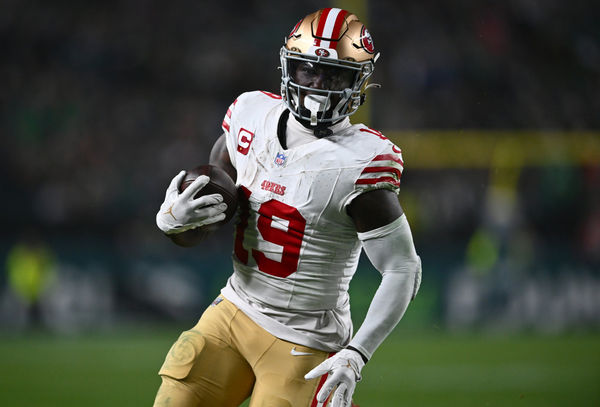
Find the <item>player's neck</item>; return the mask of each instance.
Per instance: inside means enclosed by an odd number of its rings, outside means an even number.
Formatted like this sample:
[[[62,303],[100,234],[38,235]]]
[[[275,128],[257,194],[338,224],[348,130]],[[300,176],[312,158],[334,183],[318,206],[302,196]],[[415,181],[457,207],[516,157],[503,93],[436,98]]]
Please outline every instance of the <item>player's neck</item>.
[[[307,128],[297,121],[294,116],[290,114],[286,122],[285,136],[286,140],[287,148],[292,148],[314,141],[318,139],[314,134],[313,130]]]
[[[349,119],[346,117],[340,122],[330,127],[326,127],[321,129],[308,128],[292,115],[290,114],[289,110],[284,110],[279,119],[277,130],[277,134],[281,147],[285,149],[296,147],[333,134],[351,125]]]
[[[288,147],[293,148],[294,144],[298,145],[313,141],[317,139],[329,136],[351,125],[347,117],[340,122],[332,126],[323,128],[322,129],[308,128],[304,125],[294,116],[290,114],[286,121],[286,140]]]

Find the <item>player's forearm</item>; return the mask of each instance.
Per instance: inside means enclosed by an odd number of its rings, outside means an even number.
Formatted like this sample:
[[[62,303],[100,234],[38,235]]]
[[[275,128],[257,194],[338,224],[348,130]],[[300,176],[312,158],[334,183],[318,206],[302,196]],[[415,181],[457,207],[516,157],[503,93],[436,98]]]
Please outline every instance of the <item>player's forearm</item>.
[[[369,360],[377,348],[390,333],[403,316],[411,299],[415,297],[420,285],[421,273],[421,264],[420,259],[415,250],[411,232],[406,218],[403,214],[400,218],[388,225],[359,235],[366,253],[374,267],[383,274],[382,281],[374,296],[364,321],[349,345],[358,350]]]
[[[405,312],[412,297],[414,286],[415,277],[414,273],[401,273],[397,274],[389,273],[383,276],[382,281],[374,296],[364,321],[349,345],[356,349],[368,359],[370,359],[375,351],[391,332],[401,319]]]

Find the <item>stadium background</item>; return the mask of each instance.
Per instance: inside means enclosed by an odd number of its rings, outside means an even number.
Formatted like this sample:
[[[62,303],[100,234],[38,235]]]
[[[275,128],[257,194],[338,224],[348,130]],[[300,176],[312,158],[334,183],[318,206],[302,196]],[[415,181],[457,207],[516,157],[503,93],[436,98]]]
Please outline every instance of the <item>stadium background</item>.
[[[1,185],[0,284],[0,404],[17,406],[150,405],[159,380],[155,373],[177,332],[191,326],[225,281],[230,271],[230,226],[198,249],[181,249],[171,244],[154,226],[154,216],[169,180],[178,170],[206,161],[227,106],[242,91],[260,89],[279,92],[278,49],[298,18],[323,6],[343,6],[365,19],[381,55],[373,81],[384,86],[370,92],[368,106],[357,118],[384,132],[402,148],[406,164],[401,195],[425,269],[422,291],[395,332],[370,362],[354,399],[363,406],[526,406],[598,405],[600,401],[600,91],[600,7],[593,1],[515,0],[503,2],[438,1],[305,2],[247,1],[205,3],[196,1],[3,1],[0,14],[0,78]],[[351,287],[354,316],[358,324],[377,285],[377,273],[364,261]]]

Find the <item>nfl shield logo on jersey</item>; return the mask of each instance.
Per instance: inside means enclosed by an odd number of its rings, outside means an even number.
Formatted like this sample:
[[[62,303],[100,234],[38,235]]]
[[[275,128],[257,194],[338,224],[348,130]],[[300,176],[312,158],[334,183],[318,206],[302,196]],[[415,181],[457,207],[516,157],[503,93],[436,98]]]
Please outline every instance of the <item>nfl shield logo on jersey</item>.
[[[274,163],[279,166],[285,165],[284,164],[285,162],[287,157],[283,154],[285,153],[278,153],[275,158]]]

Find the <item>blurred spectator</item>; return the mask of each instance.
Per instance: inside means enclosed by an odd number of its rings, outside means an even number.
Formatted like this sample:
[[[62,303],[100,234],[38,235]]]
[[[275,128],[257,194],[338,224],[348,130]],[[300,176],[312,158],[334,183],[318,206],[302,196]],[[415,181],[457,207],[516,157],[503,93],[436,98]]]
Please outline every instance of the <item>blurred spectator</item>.
[[[6,270],[8,278],[8,285],[12,292],[19,300],[15,305],[24,309],[26,324],[37,326],[41,321],[40,299],[44,293],[50,286],[55,276],[55,259],[53,253],[36,232],[28,231],[24,237],[14,246],[8,252],[6,263]]]

